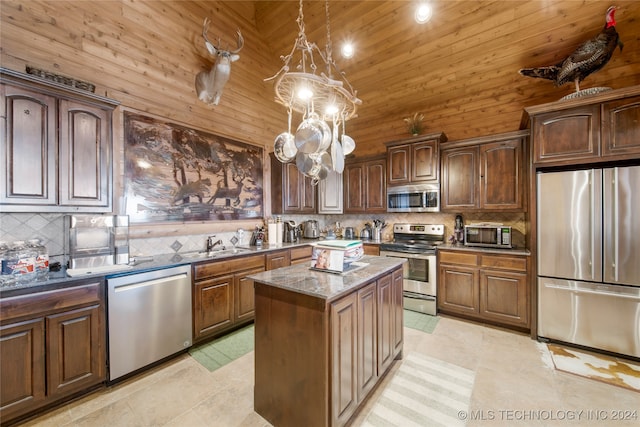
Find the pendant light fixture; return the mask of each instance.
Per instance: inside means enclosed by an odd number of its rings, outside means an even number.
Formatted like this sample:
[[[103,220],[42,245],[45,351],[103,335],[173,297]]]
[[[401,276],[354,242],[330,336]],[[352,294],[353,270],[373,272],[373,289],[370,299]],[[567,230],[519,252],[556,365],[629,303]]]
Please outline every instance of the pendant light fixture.
[[[325,2],[327,40],[324,52],[314,43],[308,41],[305,32],[303,1],[300,0],[297,22],[299,30],[293,48],[289,54],[281,57],[284,64],[276,74],[264,81],[274,80],[275,100],[287,108],[290,122],[292,110],[302,115],[302,120],[295,134],[295,161],[301,172],[312,178],[314,184],[325,178],[329,169],[341,173],[344,166],[344,155],[338,130],[348,120],[356,116],[357,106],[362,104],[343,72],[339,69],[332,56],[329,9],[329,0]],[[277,156],[281,162],[293,161],[292,156]],[[276,140],[276,154],[278,149]],[[333,156],[322,155],[328,153]],[[343,158],[334,158],[339,155]]]

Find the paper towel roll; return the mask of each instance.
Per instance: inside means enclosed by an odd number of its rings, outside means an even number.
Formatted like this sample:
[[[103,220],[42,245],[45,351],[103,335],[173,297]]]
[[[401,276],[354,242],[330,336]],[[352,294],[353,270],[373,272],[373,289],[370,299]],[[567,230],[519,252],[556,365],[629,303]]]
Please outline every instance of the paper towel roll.
[[[277,236],[277,228],[276,223],[269,223],[268,226],[268,243],[271,244],[276,244],[278,243]]]
[[[276,225],[276,229],[277,243],[282,243],[283,241],[283,223],[281,222],[277,222]]]

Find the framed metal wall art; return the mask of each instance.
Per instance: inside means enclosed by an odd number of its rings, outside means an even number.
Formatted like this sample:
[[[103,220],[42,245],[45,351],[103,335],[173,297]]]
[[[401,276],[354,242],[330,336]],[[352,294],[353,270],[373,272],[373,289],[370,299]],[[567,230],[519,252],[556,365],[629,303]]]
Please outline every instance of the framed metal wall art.
[[[241,220],[263,217],[263,148],[255,146],[146,116],[124,112],[124,205],[131,222],[204,221]]]

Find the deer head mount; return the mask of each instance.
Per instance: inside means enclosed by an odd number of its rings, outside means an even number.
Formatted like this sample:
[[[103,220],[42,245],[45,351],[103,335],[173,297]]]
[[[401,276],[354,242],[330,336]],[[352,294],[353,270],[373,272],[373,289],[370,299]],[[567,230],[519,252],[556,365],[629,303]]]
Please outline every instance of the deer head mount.
[[[207,33],[210,22],[209,18],[205,18],[203,25],[203,37],[205,41],[205,45],[210,54],[216,58],[214,65],[208,72],[203,71],[197,74],[195,82],[196,90],[199,99],[208,104],[218,105],[223,89],[230,76],[231,68],[231,63],[239,59],[238,53],[242,48],[244,44],[244,40],[239,29],[237,32],[237,49],[233,50],[222,50],[208,40]],[[220,44],[220,39],[218,39],[218,47]]]

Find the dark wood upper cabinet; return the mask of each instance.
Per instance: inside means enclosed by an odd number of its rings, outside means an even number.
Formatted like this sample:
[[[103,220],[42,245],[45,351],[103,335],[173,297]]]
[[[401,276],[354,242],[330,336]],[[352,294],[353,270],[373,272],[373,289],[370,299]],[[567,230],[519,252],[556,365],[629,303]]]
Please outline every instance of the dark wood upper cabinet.
[[[57,144],[57,107],[56,98],[27,89],[0,84],[2,113],[0,115],[3,119],[2,164],[5,168],[0,178],[2,182],[0,193],[0,201],[3,205],[27,203],[36,206],[55,206],[57,202],[57,185],[56,166]]]
[[[293,214],[316,213],[316,186],[311,184],[311,179],[302,174],[298,169],[294,163],[282,163],[277,159],[273,153],[270,153],[271,165],[271,205],[272,213],[277,214]]]
[[[531,127],[532,161],[541,167],[554,166],[565,166],[636,159],[640,156],[640,85],[623,89],[606,91],[600,94],[534,106],[526,108],[521,127]]]
[[[4,211],[13,212],[110,212],[112,207],[112,111],[119,104],[112,100],[8,70],[2,69],[0,73],[0,87],[2,127],[2,146],[0,160],[5,170],[0,177],[0,203]]]
[[[600,111],[599,106],[583,106],[561,114],[555,112],[543,114],[534,119],[533,140],[538,142],[535,147],[535,159],[537,163],[569,159],[573,161],[579,159],[588,159],[600,156]]]
[[[480,207],[486,210],[493,210],[522,209],[524,205],[525,184],[524,179],[524,163],[523,165],[525,143],[523,139],[517,138],[499,142],[484,144],[479,147],[480,171],[480,180],[479,195]]]
[[[387,186],[394,186],[423,183],[428,182],[438,182],[440,175],[439,143],[447,141],[447,136],[443,133],[437,133],[437,134],[425,135],[405,140],[387,143]]]
[[[98,108],[71,101],[61,100],[59,104],[61,118],[60,123],[59,165],[60,172],[59,201],[61,205],[94,206],[98,207],[109,206],[110,172],[111,145],[110,134],[111,112]]]
[[[441,194],[441,210],[446,211],[526,211],[525,163],[526,143],[528,136],[527,130],[503,134],[447,143],[441,146],[442,171]]]
[[[454,209],[474,209],[478,204],[477,200],[478,194],[478,167],[479,163],[478,158],[479,155],[477,147],[467,147],[442,150],[442,168],[443,178],[441,188],[441,210]]]
[[[344,213],[381,213],[386,212],[386,159],[381,157],[358,160],[349,160],[345,165],[345,169],[343,174],[344,184]]]

